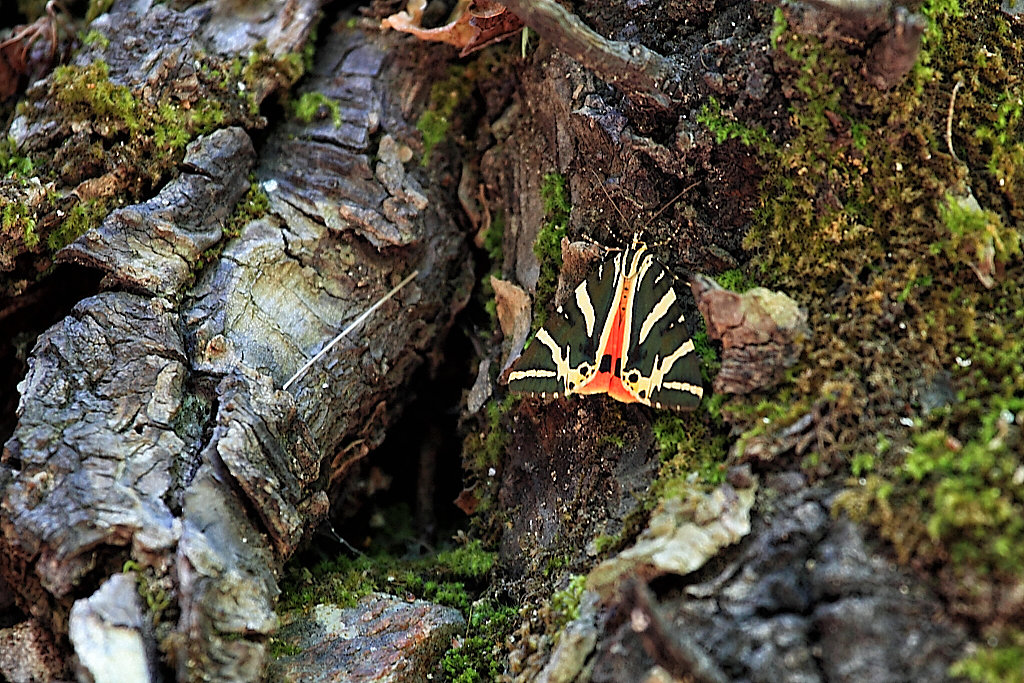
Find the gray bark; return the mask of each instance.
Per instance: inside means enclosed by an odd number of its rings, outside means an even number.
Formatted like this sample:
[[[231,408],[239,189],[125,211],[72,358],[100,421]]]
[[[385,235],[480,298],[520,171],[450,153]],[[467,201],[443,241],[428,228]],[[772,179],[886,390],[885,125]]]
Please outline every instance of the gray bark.
[[[256,172],[270,198],[270,212],[251,223],[190,286],[201,252],[219,240],[221,224],[245,189],[253,145],[239,128],[218,130],[192,146],[179,176],[151,199],[116,212],[63,254],[106,269],[108,285],[134,290],[105,292],[82,301],[70,316],[39,337],[20,391],[19,421],[0,466],[0,497],[3,507],[0,569],[22,609],[59,635],[66,634],[71,607],[84,616],[89,595],[128,560],[171,597],[155,619],[178,615],[160,646],[174,652],[178,679],[256,680],[263,670],[265,637],[275,629],[276,571],[328,509],[328,486],[341,480],[353,461],[337,453],[364,453],[383,438],[389,417],[402,406],[399,390],[445,330],[470,288],[462,239],[425,169],[403,165],[404,148],[418,149],[418,134],[412,125],[428,93],[406,97],[413,76],[394,62],[391,40],[335,26],[306,86],[340,102],[343,122],[287,123],[272,131]],[[148,30],[141,35],[112,31],[104,55],[122,83],[168,85],[198,49],[251,50],[248,30],[267,24],[280,28],[267,46],[298,48],[281,35],[306,36],[315,6],[282,6],[245,24],[228,17],[227,4],[179,13],[164,7],[148,9]],[[409,271],[420,275],[294,385],[293,394],[277,390],[298,366]],[[92,661],[97,640],[72,637],[80,661]],[[151,634],[137,627],[137,635],[152,645]]]

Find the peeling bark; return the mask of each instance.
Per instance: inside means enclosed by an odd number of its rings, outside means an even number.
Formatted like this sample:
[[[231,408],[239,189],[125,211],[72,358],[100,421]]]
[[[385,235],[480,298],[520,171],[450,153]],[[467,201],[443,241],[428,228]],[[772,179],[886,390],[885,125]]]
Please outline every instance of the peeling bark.
[[[70,316],[39,338],[30,360],[14,435],[5,445],[0,478],[3,509],[0,572],[14,590],[18,605],[62,637],[67,634],[69,613],[85,615],[99,583],[130,561],[168,588],[177,625],[160,647],[175,654],[177,679],[256,680],[263,672],[265,639],[276,627],[277,569],[328,511],[328,484],[342,481],[352,460],[333,459],[351,443],[378,444],[402,401],[398,391],[447,328],[470,290],[463,241],[427,171],[406,167],[419,143],[413,120],[428,93],[408,97],[414,75],[390,48],[392,41],[338,26],[331,33],[306,86],[340,102],[343,122],[286,123],[274,130],[261,153],[257,173],[270,199],[270,212],[249,224],[191,284],[201,253],[221,239],[221,225],[246,187],[253,146],[244,130],[227,127],[192,143],[179,176],[149,200],[120,210],[65,251],[61,258],[95,264],[108,272],[107,286],[126,286],[137,293],[109,291],[82,301]],[[187,30],[180,43],[147,54],[143,37],[111,35],[110,51],[131,46],[110,73],[136,68],[163,88],[182,84],[166,61],[194,50],[199,36],[215,37],[223,50],[252,47],[246,33],[224,32],[225,8],[180,14],[161,6],[156,15]],[[415,268],[420,274],[414,283],[374,314],[359,331],[296,382],[292,394],[277,389],[292,372],[403,275]],[[296,18],[280,13],[249,18],[278,26],[290,36],[305,35]],[[96,654],[97,641],[73,635],[72,642],[83,663]],[[147,643],[152,635],[128,624]]]

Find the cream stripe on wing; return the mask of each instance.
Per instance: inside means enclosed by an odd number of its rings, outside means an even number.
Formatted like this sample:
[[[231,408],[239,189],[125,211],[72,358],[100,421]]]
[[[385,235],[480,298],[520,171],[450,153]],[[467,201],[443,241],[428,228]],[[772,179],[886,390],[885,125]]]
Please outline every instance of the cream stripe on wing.
[[[662,385],[662,388],[687,392],[700,398],[703,396],[703,387],[698,386],[682,382],[667,382]]]
[[[588,291],[586,281],[575,289],[575,296],[576,302],[584,317],[587,331],[587,336],[592,338],[596,321],[596,314]]]
[[[669,308],[676,300],[676,295],[673,289],[669,288],[658,303],[652,309],[645,319],[641,327],[637,344],[643,344],[650,333],[653,327],[663,316],[667,314]]]

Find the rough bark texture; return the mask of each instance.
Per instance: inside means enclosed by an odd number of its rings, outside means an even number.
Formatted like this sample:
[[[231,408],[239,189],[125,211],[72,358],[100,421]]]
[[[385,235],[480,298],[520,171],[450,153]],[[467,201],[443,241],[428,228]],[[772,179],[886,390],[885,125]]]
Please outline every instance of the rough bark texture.
[[[383,39],[338,26],[330,31],[307,86],[340,102],[342,126],[323,120],[286,124],[271,132],[256,171],[270,199],[269,212],[248,224],[190,286],[201,252],[220,240],[222,223],[244,191],[254,148],[241,128],[221,129],[192,143],[178,176],[150,200],[113,212],[103,225],[68,248],[62,257],[98,265],[109,273],[108,284],[146,293],[110,291],[86,299],[37,341],[21,391],[18,425],[5,447],[0,476],[3,510],[0,570],[24,611],[62,637],[68,634],[84,669],[102,672],[106,636],[87,625],[106,621],[116,633],[138,642],[152,670],[153,637],[137,619],[104,617],[103,597],[128,559],[168,601],[153,614],[164,626],[161,650],[174,653],[178,679],[256,680],[265,662],[264,640],[276,627],[277,571],[302,538],[327,513],[327,487],[382,438],[389,418],[402,404],[396,393],[445,331],[468,291],[465,250],[436,184],[422,185],[426,172],[403,167],[420,143],[409,121],[423,107],[427,93],[409,87],[414,75]],[[151,10],[152,32],[141,36],[112,32],[104,55],[119,78],[173,88],[183,82],[180,69],[201,45],[240,50],[252,45],[236,18],[219,5],[180,13],[162,6]],[[330,338],[414,268],[419,277],[294,385],[294,395],[275,389]],[[291,7],[251,18],[304,33]]]

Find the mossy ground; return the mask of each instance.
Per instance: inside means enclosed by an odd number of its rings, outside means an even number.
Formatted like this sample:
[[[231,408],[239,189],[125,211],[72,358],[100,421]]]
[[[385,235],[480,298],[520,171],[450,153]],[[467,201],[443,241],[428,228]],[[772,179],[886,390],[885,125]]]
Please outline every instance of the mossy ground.
[[[455,643],[442,659],[440,666],[448,681],[467,683],[496,680],[505,668],[502,644],[518,622],[519,609],[483,595],[494,561],[494,554],[484,550],[480,541],[470,541],[464,545],[449,549],[428,557],[406,559],[383,553],[353,557],[346,555],[319,562],[312,567],[296,564],[286,569],[279,609],[285,612],[305,610],[320,602],[350,608],[363,596],[376,592],[427,600],[459,609],[469,626],[466,636]],[[272,650],[275,656],[296,654],[294,648],[283,642],[277,642]]]
[[[744,245],[753,255],[746,272],[762,284],[789,292],[808,308],[814,338],[787,383],[771,394],[727,401],[721,410],[744,434],[735,450],[742,453],[754,438],[767,438],[809,413],[815,414],[813,446],[795,463],[816,477],[856,475],[835,508],[874,524],[902,561],[940,578],[938,588],[979,628],[990,645],[957,665],[956,672],[976,680],[1018,680],[1024,650],[1010,621],[1022,618],[1020,607],[993,611],[965,585],[983,581],[997,595],[1008,595],[1024,581],[1019,555],[1024,543],[1024,339],[1019,332],[1024,314],[1024,272],[1019,243],[1024,213],[1024,38],[991,3],[933,0],[921,6],[929,21],[922,56],[905,82],[889,91],[879,91],[859,75],[860,58],[837,46],[792,31],[780,9],[772,35],[776,70],[791,95],[790,131],[769,147],[723,123],[721,111],[709,106],[703,118],[707,124],[757,147],[767,171],[763,203]],[[955,83],[963,82],[949,116]],[[945,138],[950,124],[953,156]]]

